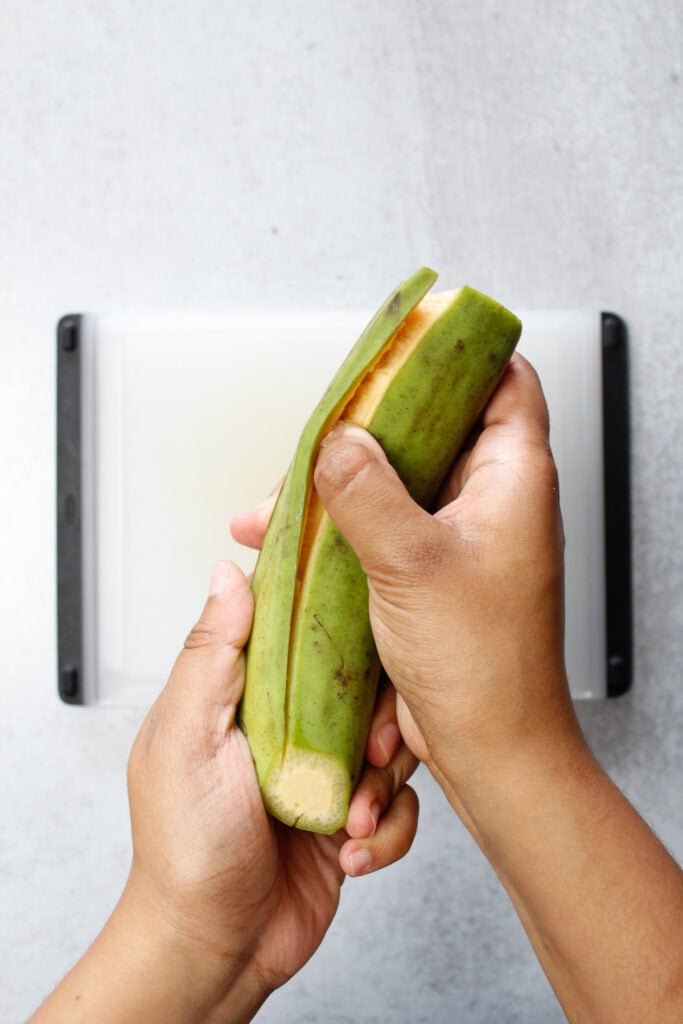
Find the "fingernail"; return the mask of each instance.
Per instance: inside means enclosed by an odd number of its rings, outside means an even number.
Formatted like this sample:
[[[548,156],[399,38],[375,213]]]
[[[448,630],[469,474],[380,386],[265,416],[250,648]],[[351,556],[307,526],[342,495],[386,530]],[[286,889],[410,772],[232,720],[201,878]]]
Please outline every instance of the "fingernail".
[[[366,848],[362,847],[349,855],[349,859],[351,868],[351,872],[353,876],[357,876],[366,873],[370,868],[372,861],[372,857],[370,851]]]
[[[347,424],[343,421],[339,420],[331,431],[325,436],[321,442],[320,447],[325,448],[329,444],[343,435],[347,429]]]
[[[209,588],[209,596],[217,596],[224,590],[227,580],[226,568],[223,562],[219,561],[214,564],[211,574]]]
[[[334,427],[323,439],[321,443],[321,449],[342,436],[345,436],[353,440],[354,438],[362,443],[367,447],[368,443],[367,431],[355,424],[339,420]]]
[[[387,722],[382,726],[377,735],[377,742],[384,756],[386,764],[390,761],[394,755],[397,749],[401,739],[399,729],[395,722]]]
[[[373,453],[366,432],[357,426],[340,421],[335,427],[322,441],[316,468],[316,487],[327,484],[342,490],[368,462]],[[342,436],[344,442],[335,447],[333,442],[338,442]]]

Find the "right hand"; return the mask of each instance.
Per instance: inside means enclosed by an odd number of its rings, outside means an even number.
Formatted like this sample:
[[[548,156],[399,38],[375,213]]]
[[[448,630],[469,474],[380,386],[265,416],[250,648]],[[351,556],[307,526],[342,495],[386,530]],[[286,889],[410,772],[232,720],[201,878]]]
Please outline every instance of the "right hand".
[[[535,370],[516,354],[483,415],[483,428],[472,449],[460,454],[443,488],[439,510],[432,516],[413,502],[376,441],[356,426],[333,432],[322,444],[314,481],[326,509],[358,555],[369,582],[371,621],[381,660],[399,695],[399,723],[405,740],[419,759],[425,761],[454,802],[468,804],[469,786],[485,769],[501,767],[517,749],[533,750],[582,741],[570,699],[563,660],[563,533],[559,509],[557,474],[549,446],[547,409]]]
[[[569,1021],[674,1023],[683,1019],[683,875],[673,859],[600,768],[583,739],[569,695],[563,657],[563,541],[556,472],[549,449],[547,412],[539,382],[530,365],[515,355],[483,416],[483,429],[471,450],[460,455],[446,483],[439,511],[432,517],[413,503],[376,442],[357,428],[329,436],[319,457],[314,481],[328,512],[357,553],[369,579],[371,621],[382,661],[399,694],[399,720],[406,743],[427,765],[500,877]]]

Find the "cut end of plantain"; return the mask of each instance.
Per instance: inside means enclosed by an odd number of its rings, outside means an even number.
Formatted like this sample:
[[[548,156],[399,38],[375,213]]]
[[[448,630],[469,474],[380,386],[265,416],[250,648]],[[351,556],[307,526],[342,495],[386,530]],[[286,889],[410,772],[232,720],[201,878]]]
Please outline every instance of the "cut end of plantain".
[[[344,826],[347,818],[350,793],[349,775],[346,765],[335,757],[319,752],[290,746],[282,764],[271,773],[263,787],[264,800],[269,811],[280,820],[301,829],[326,834],[332,834]]]

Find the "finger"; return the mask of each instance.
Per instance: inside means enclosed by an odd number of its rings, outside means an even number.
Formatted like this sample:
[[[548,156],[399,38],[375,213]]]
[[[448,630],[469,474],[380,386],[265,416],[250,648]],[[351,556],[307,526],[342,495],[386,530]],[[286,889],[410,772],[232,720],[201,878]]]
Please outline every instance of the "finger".
[[[492,462],[501,462],[518,457],[521,451],[541,448],[547,451],[549,435],[549,419],[547,406],[538,376],[531,364],[519,354],[515,354],[509,363],[501,382],[483,414],[483,430],[471,453],[462,482],[463,487],[471,475],[483,465]]]
[[[230,531],[234,539],[241,544],[256,549],[260,549],[278,497],[281,490],[284,478],[282,478],[264,501],[248,512],[236,515],[230,522]]]
[[[511,426],[520,434],[540,436],[547,440],[549,429],[549,420],[547,406],[538,374],[530,363],[519,353],[514,353],[497,388],[484,411],[483,418],[484,431],[495,426]]]
[[[369,732],[365,755],[368,762],[377,767],[385,767],[395,755],[401,743],[401,734],[397,723],[396,704],[396,692],[386,677],[379,688]]]
[[[418,760],[430,766],[431,756],[423,735],[416,723],[412,711],[402,696],[396,695],[396,709],[398,726],[404,741],[410,750]]]
[[[468,449],[461,452],[456,459],[443,484],[435,503],[435,508],[439,510],[448,505],[458,497],[469,474],[469,465],[473,456],[473,449]]]
[[[398,792],[389,809],[380,822],[376,833],[370,838],[361,840],[349,839],[340,849],[339,864],[347,875],[356,876],[367,874],[396,862],[408,852],[416,834],[419,808],[419,803],[416,792],[407,784]]]
[[[253,599],[246,577],[233,562],[219,560],[212,571],[208,598],[200,618],[187,637],[184,647],[177,659],[163,695],[166,702],[173,702],[181,714],[183,708],[194,713],[202,707],[214,714],[218,706],[224,709],[222,725],[225,732],[233,724],[235,711],[241,697],[244,679],[243,662],[243,650],[250,632],[253,615]]]
[[[429,550],[441,545],[440,529],[431,516],[413,501],[379,445],[370,434],[358,427],[341,423],[323,442],[314,473],[315,486],[329,515],[355,551],[366,574],[371,577],[394,577],[419,570],[421,565],[431,560]]]
[[[519,459],[520,455],[541,452],[545,458],[549,453],[549,419],[547,406],[538,375],[529,362],[516,352],[509,363],[498,387],[484,411],[482,418],[482,429],[472,449],[462,452],[454,464],[441,490],[437,506],[440,510],[458,498],[474,474],[488,466]]]
[[[389,808],[396,795],[403,787],[417,767],[417,760],[406,746],[402,745],[396,757],[383,769],[367,765],[352,797],[345,829],[351,838],[366,838],[372,836],[377,829],[382,816]]]

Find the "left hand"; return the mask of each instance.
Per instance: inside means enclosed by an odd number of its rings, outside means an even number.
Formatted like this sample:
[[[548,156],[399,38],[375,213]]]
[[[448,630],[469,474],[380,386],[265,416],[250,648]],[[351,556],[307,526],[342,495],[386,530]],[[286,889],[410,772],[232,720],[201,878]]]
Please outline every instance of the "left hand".
[[[208,601],[198,622],[189,635],[166,686],[141,727],[129,761],[129,786],[134,852],[129,888],[149,907],[156,908],[191,950],[224,970],[226,982],[238,975],[252,989],[258,1002],[297,971],[316,950],[334,916],[344,875],[362,874],[390,864],[406,853],[417,829],[417,797],[406,783],[417,762],[401,741],[396,724],[393,690],[383,691],[378,702],[367,750],[370,761],[353,797],[346,829],[330,836],[298,831],[269,818],[263,806],[248,745],[234,719],[244,683],[244,647],[252,625],[253,603],[248,581],[234,564],[220,561],[213,570]]]
[[[169,681],[142,724],[129,759],[128,778],[134,857],[127,885],[107,924],[80,960],[31,1018],[31,1023],[126,1024],[133,1020],[153,1024],[241,1024],[251,1019],[269,993],[296,972],[313,954],[333,919],[345,875],[365,874],[394,862],[409,849],[417,826],[417,796],[406,783],[417,762],[399,738],[393,689],[380,691],[366,751],[368,763],[352,799],[345,829],[330,837],[296,830],[271,819],[264,810],[247,741],[234,721],[244,682],[244,649],[251,627],[254,606],[248,580],[233,563],[218,562],[213,571],[207,603],[174,666]],[[274,499],[266,510],[239,518],[245,532],[259,545]]]

